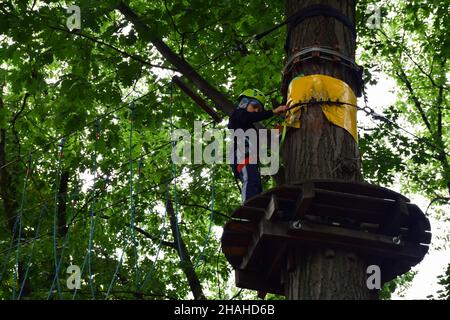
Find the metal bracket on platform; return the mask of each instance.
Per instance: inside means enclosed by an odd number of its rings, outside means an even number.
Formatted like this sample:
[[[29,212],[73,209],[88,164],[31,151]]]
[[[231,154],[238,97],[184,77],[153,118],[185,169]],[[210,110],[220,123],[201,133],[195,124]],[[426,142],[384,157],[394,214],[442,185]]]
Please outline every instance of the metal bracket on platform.
[[[302,222],[301,220],[297,220],[295,221],[291,221],[290,224],[289,228],[292,230],[300,230],[302,227]]]

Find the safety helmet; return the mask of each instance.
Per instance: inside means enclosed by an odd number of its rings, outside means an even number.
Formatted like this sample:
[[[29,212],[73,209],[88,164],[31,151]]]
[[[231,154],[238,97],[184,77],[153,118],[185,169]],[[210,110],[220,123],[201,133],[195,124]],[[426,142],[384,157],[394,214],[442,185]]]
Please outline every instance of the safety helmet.
[[[247,89],[241,93],[238,98],[238,102],[239,101],[244,97],[247,97],[252,99],[256,99],[257,100],[262,104],[263,107],[263,109],[266,102],[266,98],[264,94],[264,93],[257,89]]]

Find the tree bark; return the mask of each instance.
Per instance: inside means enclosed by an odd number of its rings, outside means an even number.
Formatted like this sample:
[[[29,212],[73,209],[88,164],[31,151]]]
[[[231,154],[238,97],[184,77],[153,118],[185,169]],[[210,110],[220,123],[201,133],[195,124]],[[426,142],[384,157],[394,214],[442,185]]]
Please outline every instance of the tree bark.
[[[3,207],[4,209],[8,227],[10,230],[13,243],[13,248],[17,248],[17,246],[21,240],[18,236],[19,232],[18,231],[19,224],[16,224],[18,212],[18,208],[16,198],[17,192],[15,186],[12,182],[11,176],[8,170],[7,157],[7,136],[5,128],[0,128],[0,197],[3,201]],[[19,258],[17,269],[18,275],[17,279],[19,284],[13,284],[19,286],[19,290],[24,277],[24,264]],[[30,292],[30,284],[28,279],[26,279],[21,297],[27,296]],[[3,101],[3,85],[0,85],[0,110],[5,108]]]
[[[323,114],[319,105],[311,105],[302,109],[301,124],[300,129],[291,128],[288,132],[282,148],[282,154],[284,162],[284,179],[287,184],[307,179],[341,179],[349,181],[362,181],[360,170],[360,158],[357,144],[347,131],[330,123]],[[305,249],[300,247],[292,248],[289,254],[291,262],[285,271],[285,294],[288,299],[368,299],[372,296],[366,286],[366,264],[363,259],[354,253],[341,250],[334,250],[331,243],[329,248]],[[355,42],[351,31],[338,20],[332,17],[316,16],[305,20],[292,30],[287,47],[287,59],[303,48],[315,45],[326,46],[338,49],[340,53],[354,59],[355,51]],[[300,65],[296,74],[287,74],[285,80],[287,84],[301,72],[305,75],[318,74],[327,75],[345,81],[357,93],[356,84],[352,74],[343,65],[320,59],[314,59]],[[322,4],[332,6],[346,15],[350,20],[354,21],[356,4],[354,0],[311,0],[307,1],[286,0],[286,13],[288,17],[301,9],[314,4]]]
[[[66,217],[67,197],[67,193],[69,177],[69,171],[63,171],[61,175],[60,183],[59,187],[58,196],[58,236],[63,237],[67,234],[68,226],[67,228]]]

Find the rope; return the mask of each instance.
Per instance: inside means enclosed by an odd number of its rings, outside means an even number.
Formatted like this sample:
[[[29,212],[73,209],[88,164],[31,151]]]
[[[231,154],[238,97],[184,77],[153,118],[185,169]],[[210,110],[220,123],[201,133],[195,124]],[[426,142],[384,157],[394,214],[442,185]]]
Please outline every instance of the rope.
[[[83,127],[72,131],[65,135],[53,138],[43,145],[31,151],[30,153],[33,154],[40,150],[40,149],[45,150],[49,146],[54,143],[64,138],[68,138],[78,132],[83,132],[85,128],[89,127],[97,121],[101,120],[126,107],[130,104],[126,103],[123,105],[115,108],[107,112],[102,115],[96,117],[96,118],[89,122]],[[163,88],[165,85],[153,90],[137,98],[132,100],[132,102],[138,101]],[[16,158],[15,160],[12,160],[5,164],[0,167],[2,169],[20,160],[20,158]],[[153,107],[159,103],[156,103],[152,105]]]
[[[32,259],[34,252],[35,241],[33,241],[31,249],[31,251],[28,258],[27,267],[25,271],[23,280],[21,285],[19,294],[16,300],[20,300],[25,286],[31,264]],[[47,208],[46,205],[41,208],[40,213],[40,214],[37,220],[37,224],[35,234],[35,238],[38,237],[42,220],[43,213],[46,212]]]
[[[135,112],[135,107],[134,103],[131,103],[130,128],[130,135],[129,140],[130,144],[129,149],[129,161],[130,165],[129,170],[130,171],[129,175],[130,195],[130,205],[131,221],[130,225],[132,237],[134,254],[134,265],[136,281],[136,291],[139,292],[139,278],[138,259],[136,239],[135,228],[135,210],[133,200],[133,168],[132,164],[133,136],[133,127]]]
[[[152,278],[155,268],[156,264],[159,258],[159,254],[162,246],[164,233],[167,214],[167,207],[169,202],[170,186],[173,179],[174,183],[175,190],[174,191],[176,196],[176,170],[173,170],[174,166],[173,160],[171,166],[171,177],[167,185],[165,207],[165,211],[162,228],[161,228],[158,247],[157,246],[157,251],[154,263],[145,277],[141,287],[143,290],[147,282]],[[170,139],[171,139],[173,132],[172,112],[173,94],[173,83],[170,82],[169,110],[170,120],[170,129],[171,135]],[[172,148],[176,147],[176,141],[172,141]],[[177,241],[178,249],[180,253],[181,253],[179,240]],[[176,220],[176,231],[178,235],[178,224]]]
[[[220,301],[221,299],[221,286],[220,281],[219,264],[219,260],[220,254],[219,254],[222,248],[222,244],[220,241],[219,249],[217,250],[216,259],[216,283],[218,291],[218,296]]]
[[[128,239],[126,240],[126,244],[121,253],[121,255],[119,261],[116,266],[113,276],[108,287],[108,289],[105,295],[105,300],[107,300],[115,283],[116,278],[121,267],[122,266],[124,253],[128,247],[131,234],[129,232],[128,234]],[[114,209],[112,209],[113,211],[114,213]]]
[[[93,284],[92,274],[91,259],[92,248],[95,226],[95,212],[96,192],[95,194],[97,175],[97,146],[100,135],[100,126],[99,121],[95,121],[95,136],[93,158],[92,157],[93,165],[93,170],[94,175],[92,193],[92,201],[90,213],[90,227],[88,245],[88,249],[85,255],[80,274],[80,278],[83,274],[87,262],[88,266],[89,280],[90,289],[91,293],[93,299],[95,299],[95,290]],[[76,287],[71,300],[74,300],[78,291]]]
[[[128,240],[125,248],[122,250],[121,255],[117,264],[112,278],[109,285],[105,297],[106,301],[110,295],[119,271],[122,265],[123,261],[124,251],[128,248],[129,242]],[[132,199],[134,195],[132,193],[132,164],[131,160],[130,160],[130,202],[132,205]],[[133,220],[131,224],[129,236],[135,235],[134,220],[134,210],[132,210],[132,214]],[[138,289],[138,284],[137,261],[137,256],[135,256],[136,285]],[[139,173],[139,190],[140,188],[140,176],[142,165],[142,155],[140,156]],[[132,139],[132,134],[130,133],[130,158],[131,159]],[[143,288],[148,274],[147,274],[140,288]],[[140,194],[141,192],[140,190],[136,195]],[[133,243],[136,244],[135,237]],[[162,242],[162,237],[160,240],[160,245]],[[132,109],[134,113],[134,106]],[[133,122],[130,126],[132,127]],[[158,254],[159,256],[159,249]],[[170,184],[170,179],[169,182]],[[162,236],[162,231],[161,234]]]
[[[159,237],[159,243],[157,249],[157,251],[154,263],[152,264],[151,268],[147,274],[144,278],[141,288],[143,290],[148,281],[152,278],[153,273],[156,267],[156,264],[159,258],[160,251],[162,246],[165,228],[166,219],[167,215],[167,207],[169,199],[170,183],[170,181],[167,186],[166,195],[165,209],[165,213],[163,218],[163,222]]]
[[[47,300],[51,298],[52,292],[54,288],[55,282],[59,273],[64,255],[65,251],[69,238],[70,233],[68,229],[65,235],[61,252],[60,258],[58,262],[58,266],[54,277],[53,278],[52,284],[47,297]],[[79,188],[76,188],[76,191],[70,195],[71,202],[69,218],[70,223],[72,222],[74,210],[74,206],[77,200],[78,200]],[[34,243],[33,241],[33,247],[34,245],[35,241]]]
[[[159,241],[156,257],[152,267],[144,278],[144,279],[141,285],[141,290],[143,290],[150,279],[152,275],[159,257],[160,250],[162,246],[166,220],[167,214],[167,208],[164,216],[162,228],[160,232]],[[124,250],[122,251],[121,256],[115,270],[114,274],[107,291],[105,298],[105,300],[108,299],[116,279],[117,275],[122,264],[123,258],[123,254],[125,250],[129,245],[128,243]],[[170,189],[169,188],[170,184],[174,177],[172,177],[166,181],[168,186],[166,192],[166,197],[165,208],[166,208],[169,200],[169,193]],[[151,190],[154,188],[149,188],[145,191]]]
[[[2,265],[2,270],[0,274],[0,283],[3,279],[3,275],[7,267],[7,264],[9,260],[11,253],[12,250],[14,246],[13,242],[14,243],[17,226],[19,218],[19,215],[16,215],[16,219],[13,226],[12,235],[11,239],[10,244],[7,250],[6,249],[7,253],[5,256],[5,258]],[[4,251],[0,252],[2,253],[6,252]],[[17,245],[14,247],[17,248]]]
[[[21,202],[19,212],[19,228],[17,242],[16,258],[15,265],[13,284],[12,300],[16,299],[15,298],[16,290],[16,282],[19,276],[18,274],[19,272],[19,264],[20,248],[21,234],[22,228],[23,206],[24,206],[26,190],[28,182],[29,175],[31,171],[31,162],[32,164],[31,154],[29,154],[28,165],[26,172],[22,193]]]
[[[428,146],[434,149],[442,152],[449,156],[450,156],[446,151],[441,148],[431,143],[409,131],[405,129],[390,119],[383,115],[379,114],[372,108],[367,105],[367,97],[364,89],[363,91],[365,107],[360,107],[357,105],[349,103],[337,101],[327,100],[320,100],[316,101],[314,100],[306,102],[300,102],[293,105],[286,109],[286,112],[294,108],[299,106],[310,105],[318,104],[318,105],[326,103],[341,105],[347,105],[352,106],[372,117],[373,119],[382,121],[387,122],[393,125],[399,129],[412,136],[419,142],[427,144]]]
[[[125,201],[128,200],[128,195],[125,197],[121,198],[117,201],[113,202],[113,204],[105,207],[100,208],[97,212],[98,213],[102,212],[108,209],[111,209],[120,205]],[[163,184],[167,183],[171,180],[169,179],[166,180],[160,183],[155,184],[141,191],[140,194],[143,194],[150,191],[155,189]],[[43,238],[46,237],[52,236],[53,231],[40,236],[36,238],[30,238],[23,242],[26,244],[31,243],[32,241],[45,239]],[[81,221],[84,219],[83,217],[77,220],[76,221],[75,216],[70,223],[68,225],[69,229],[75,222]],[[188,173],[196,173],[201,167],[196,168],[196,169]],[[5,249],[7,250],[0,251],[0,255],[10,250],[10,249]],[[11,249],[15,249],[18,246],[11,246]]]
[[[174,184],[173,192],[174,194],[174,204],[175,226],[176,236],[177,234],[176,240],[179,254],[182,261],[186,260],[182,256],[182,249],[181,245],[179,228],[178,221],[178,210],[177,187],[177,175],[176,164],[172,161],[171,163],[172,173]],[[170,136],[172,139],[174,129],[173,120],[173,83],[171,80],[170,85],[170,93],[169,108],[170,130]],[[172,147],[175,148],[176,146],[176,141],[172,141]]]
[[[153,156],[153,152],[161,149],[165,147],[171,143],[172,142],[169,142],[162,144],[145,153],[140,156],[133,159],[133,161],[144,157],[145,156]],[[40,202],[30,207],[23,210],[25,212],[41,207],[45,204],[50,200],[54,198],[52,195],[51,197],[47,198]],[[118,167],[110,167],[110,169],[120,169],[130,164],[128,158],[127,161],[123,163]],[[0,223],[5,223],[9,221],[10,220],[15,219],[18,217],[16,215],[15,217],[2,219]],[[93,179],[89,179],[84,181],[86,184],[92,181],[93,181]],[[105,181],[108,182],[108,178],[101,178],[101,181]],[[118,175],[122,173],[124,171],[118,171],[117,173]],[[72,193],[74,194],[70,194],[70,197],[71,196],[76,193]]]
[[[57,272],[58,268],[58,260],[57,255],[58,257],[57,244],[57,213],[58,203],[59,195],[58,197],[59,186],[61,174],[61,162],[63,154],[64,145],[66,141],[66,137],[63,137],[60,142],[59,146],[58,161],[56,180],[54,208],[53,225],[53,241],[54,263],[55,271],[56,285],[59,299],[61,299],[61,291],[58,274]]]
[[[91,260],[93,239],[95,226],[95,213],[96,193],[95,193],[97,178],[97,151],[98,141],[100,137],[100,124],[98,119],[95,123],[95,140],[94,144],[93,165],[94,176],[93,187],[93,191],[90,220],[91,220],[90,233],[89,239],[88,254],[88,263],[89,281],[91,292],[93,299],[95,299],[95,292],[93,284],[92,273],[92,267]]]
[[[205,238],[202,250],[200,255],[194,264],[194,270],[197,268],[204,255],[205,250],[208,244],[212,227],[213,220],[214,214],[214,195],[215,179],[214,170],[212,170],[212,174],[211,176],[212,180],[211,191],[211,211],[209,219],[209,225],[207,234]],[[215,125],[214,123],[214,127],[215,129]],[[215,154],[215,149],[214,152]]]

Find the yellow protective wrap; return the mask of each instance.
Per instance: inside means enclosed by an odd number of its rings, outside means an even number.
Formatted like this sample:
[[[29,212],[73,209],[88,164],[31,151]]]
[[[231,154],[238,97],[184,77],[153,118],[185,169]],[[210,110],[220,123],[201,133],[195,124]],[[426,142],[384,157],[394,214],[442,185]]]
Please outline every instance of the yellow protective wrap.
[[[329,121],[334,124],[347,130],[357,142],[357,110],[355,106],[357,102],[357,98],[348,84],[338,79],[329,76],[321,75],[311,75],[307,76],[302,76],[294,78],[290,83],[288,90],[287,103],[288,108],[298,103],[305,103],[311,101],[338,101],[342,103],[348,103],[352,105],[341,104],[325,103],[321,104],[321,109]],[[304,105],[300,105],[289,110],[286,115],[286,125],[291,127],[300,128],[300,122],[301,110]]]

